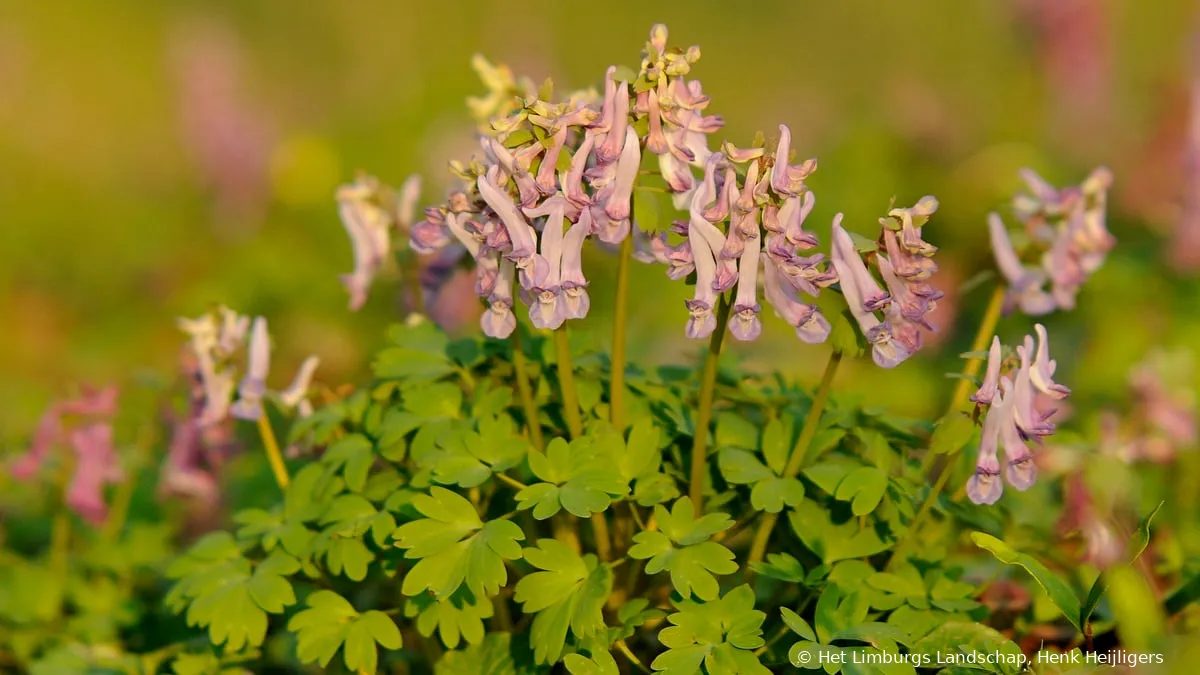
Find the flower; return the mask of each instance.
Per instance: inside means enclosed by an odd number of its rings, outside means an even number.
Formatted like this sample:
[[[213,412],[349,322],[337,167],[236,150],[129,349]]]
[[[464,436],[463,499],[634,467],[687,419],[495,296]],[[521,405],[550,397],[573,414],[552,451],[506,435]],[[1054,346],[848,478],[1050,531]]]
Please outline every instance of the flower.
[[[67,506],[92,524],[101,524],[108,515],[103,493],[104,486],[124,481],[124,474],[119,464],[112,436],[112,417],[116,414],[118,391],[115,387],[95,389],[85,387],[79,398],[52,403],[38,423],[29,451],[12,465],[11,474],[19,480],[31,480],[48,462],[57,446],[66,445],[74,452],[73,473],[64,495]]]
[[[211,428],[231,416],[246,420],[257,420],[262,414],[262,398],[270,394],[266,382],[270,367],[270,338],[265,318],[256,316],[251,327],[246,373],[237,387],[237,398],[233,402],[236,377],[235,353],[245,341],[246,326],[250,324],[250,319],[222,306],[217,311],[222,317],[222,327],[218,332],[216,315],[210,313],[195,319],[178,318],[177,324],[192,337],[188,348],[196,360],[204,408],[196,420],[201,429]],[[286,408],[295,408],[302,417],[311,412],[311,405],[305,400],[312,376],[319,362],[317,357],[309,356],[288,389],[276,396],[278,402]]]
[[[1014,199],[1014,212],[1025,227],[1031,250],[1038,260],[1038,265],[1024,264],[998,214],[989,214],[988,220],[991,243],[998,267],[1009,286],[1005,302],[1006,312],[1016,308],[1031,316],[1040,316],[1058,309],[1073,309],[1078,292],[1089,276],[1099,269],[1116,241],[1106,227],[1107,192],[1112,182],[1112,173],[1101,166],[1092,172],[1080,186],[1061,189],[1054,188],[1029,169],[1022,170],[1021,175],[1031,193],[1019,195]]]
[[[371,282],[389,254],[392,227],[403,222],[406,235],[412,223],[412,213],[420,186],[418,177],[411,177],[402,189],[398,212],[392,211],[388,204],[395,199],[377,178],[362,175],[353,183],[339,187],[336,194],[342,222],[352,244],[355,266],[352,272],[341,277],[341,281],[350,295],[349,309],[356,311],[364,305]],[[421,235],[428,236],[427,227]]]
[[[989,352],[985,376],[978,390],[970,399],[980,408],[986,408],[975,474],[967,482],[967,495],[976,504],[991,504],[998,500],[1004,488],[999,478],[1001,468],[997,454],[998,448],[1002,448],[1005,456],[1004,474],[1006,481],[1019,491],[1027,490],[1036,481],[1037,469],[1029,442],[1040,444],[1042,439],[1054,433],[1056,427],[1049,420],[1057,411],[1057,406],[1069,393],[1069,389],[1051,381],[1057,364],[1049,359],[1047,330],[1039,323],[1035,328],[1038,346],[1035,353],[1033,336],[1026,336],[1015,351],[1018,358],[1015,364],[1005,359],[999,337],[994,337]],[[1055,404],[1045,406],[1045,400]]]

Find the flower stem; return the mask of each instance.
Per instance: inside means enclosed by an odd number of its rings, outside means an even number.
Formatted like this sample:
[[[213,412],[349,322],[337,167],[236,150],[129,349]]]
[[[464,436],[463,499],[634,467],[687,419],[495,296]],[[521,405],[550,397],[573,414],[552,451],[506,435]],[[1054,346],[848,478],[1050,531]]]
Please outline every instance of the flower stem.
[[[258,418],[258,428],[276,483],[282,491],[287,489],[289,482],[289,476],[283,458],[268,417],[265,406]]]
[[[528,379],[527,364],[523,351],[520,327],[513,334],[513,363],[516,382],[531,441],[536,449],[541,450],[545,447],[538,410],[533,398],[531,386]]]
[[[563,411],[571,438],[578,438],[583,434],[581,414],[574,379],[574,372],[570,352],[568,332],[564,326],[554,331],[555,342]],[[607,523],[602,513],[593,513],[591,518],[597,554],[603,562],[611,559],[611,546]],[[579,550],[578,538],[574,531],[564,520],[560,534],[566,537],[575,550]],[[564,530],[570,529],[569,537]]]
[[[621,243],[619,252],[614,312],[612,358],[610,369],[610,404],[611,422],[619,431],[625,428],[625,394],[626,342],[627,334],[629,271],[631,266],[633,250],[633,236],[632,231]]]
[[[574,379],[573,365],[570,354],[569,337],[565,326],[554,330],[554,338],[563,414],[569,431],[572,438],[579,437],[582,433],[582,419]]]
[[[719,299],[716,317],[716,326],[711,336],[703,367],[692,453],[689,492],[689,496],[697,513],[702,513],[704,480],[707,469],[707,456],[708,430],[711,420],[720,353],[726,329],[731,306],[726,296],[722,294]]]
[[[908,550],[915,541],[919,528],[928,516],[953,471],[953,464],[947,462],[934,482],[930,491],[911,522],[905,535],[894,549],[885,569],[890,569],[896,563],[905,560]],[[1001,315],[1006,289],[1002,284],[994,290],[970,350],[975,353],[984,350],[993,336]],[[968,358],[963,370],[963,377],[957,383],[947,414],[957,411],[966,404],[971,386],[971,380],[979,371],[983,361],[975,358]],[[939,455],[927,452],[920,469],[920,477],[929,476],[935,468]]]
[[[143,430],[137,444],[134,454],[126,472],[125,480],[119,486],[113,500],[112,506],[102,528],[102,537],[109,542],[115,541],[120,535],[127,520],[134,493],[136,491],[138,474],[145,460],[151,453],[156,435],[153,425],[147,425]]]
[[[806,417],[799,437],[790,455],[784,470],[784,478],[794,477],[801,469],[809,446],[816,434],[820,419],[828,399],[832,383],[843,356],[842,352],[834,350],[830,356]],[[747,575],[753,574],[750,565],[762,560],[773,529],[778,519],[778,514],[766,513],[759,524],[752,544],[747,563]]]
[[[971,347],[971,352],[979,352],[987,349],[992,338],[1001,315],[1006,289],[1002,285],[995,288]],[[970,379],[977,375],[983,363],[983,359],[973,358],[968,358],[963,371],[963,377],[957,383],[948,412],[956,411],[966,404],[972,383]]]

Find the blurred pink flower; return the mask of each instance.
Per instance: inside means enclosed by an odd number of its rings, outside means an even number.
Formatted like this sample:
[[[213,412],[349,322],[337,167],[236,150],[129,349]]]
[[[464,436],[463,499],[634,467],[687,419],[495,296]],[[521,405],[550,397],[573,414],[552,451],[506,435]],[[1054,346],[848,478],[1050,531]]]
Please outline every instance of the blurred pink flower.
[[[192,18],[182,21],[170,38],[174,61],[173,75],[178,89],[178,107],[184,143],[193,156],[203,181],[214,194],[217,223],[255,226],[262,220],[270,193],[269,160],[274,134],[269,116],[260,104],[250,99],[244,92],[244,57],[235,35],[229,27],[211,18]]]
[[[124,478],[113,444],[111,419],[116,413],[118,392],[115,387],[96,389],[86,387],[78,398],[53,403],[38,423],[29,451],[11,466],[11,474],[19,480],[30,480],[43,468],[57,446],[67,444],[74,452],[72,477],[64,495],[67,506],[93,524],[100,524],[108,516],[103,494],[104,485],[121,482]]]

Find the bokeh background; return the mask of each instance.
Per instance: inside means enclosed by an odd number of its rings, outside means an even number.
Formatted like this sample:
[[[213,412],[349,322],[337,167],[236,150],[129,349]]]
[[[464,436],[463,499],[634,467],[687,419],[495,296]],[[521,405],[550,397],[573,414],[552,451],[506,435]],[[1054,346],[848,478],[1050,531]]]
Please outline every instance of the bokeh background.
[[[1078,183],[1094,165],[1107,164],[1116,176],[1109,223],[1121,244],[1082,293],[1078,310],[1048,318],[1063,381],[1074,387],[1076,408],[1124,400],[1130,367],[1154,346],[1200,345],[1200,202],[1193,84],[1200,76],[1197,5],[1192,0],[912,0],[892,4],[870,0],[653,3],[617,0],[602,3],[372,0],[289,3],[262,0],[201,2],[0,0],[0,443],[21,447],[46,403],[79,382],[119,383],[174,370],[182,340],[173,317],[198,315],[217,303],[269,317],[280,357],[274,377],[282,384],[308,352],[322,356],[318,379],[329,384],[360,380],[387,324],[398,316],[400,286],[393,274],[376,285],[364,310],[350,314],[337,275],[352,268],[351,253],[333,203],[334,188],[363,168],[396,185],[413,171],[425,176],[423,203],[438,203],[449,180],[446,162],[471,153],[473,127],[463,99],[482,90],[469,62],[476,51],[532,77],[572,89],[599,83],[608,64],[635,66],[652,22],[668,23],[673,45],[701,44],[704,56],[694,72],[728,124],[720,136],[745,146],[757,131],[790,124],[799,155],[819,157],[813,227],[828,242],[828,221],[842,210],[851,229],[872,233],[893,195],[904,205],[933,193],[942,205],[925,236],[942,248],[940,285],[947,293],[938,345],[893,372],[861,364],[839,375],[839,385],[906,415],[932,414],[947,401],[958,354],[969,344],[988,292],[985,287],[959,298],[958,284],[990,265],[984,214],[1006,209],[1021,166],[1034,167],[1055,185]],[[631,358],[653,363],[690,362],[703,347],[683,339],[685,289],[656,267],[635,268]],[[730,351],[754,366],[814,381],[828,348],[799,344],[783,324],[773,320],[759,343]],[[589,261],[595,311],[580,327],[607,341],[611,260],[596,252]],[[1000,327],[1010,340],[1030,330],[1028,319],[1011,316]]]

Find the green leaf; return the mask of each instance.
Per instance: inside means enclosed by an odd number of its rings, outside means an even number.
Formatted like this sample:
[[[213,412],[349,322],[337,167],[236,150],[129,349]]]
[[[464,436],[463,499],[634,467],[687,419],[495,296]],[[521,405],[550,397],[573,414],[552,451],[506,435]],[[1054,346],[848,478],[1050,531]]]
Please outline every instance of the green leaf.
[[[858,330],[847,316],[847,312],[842,312],[832,319],[832,328],[829,336],[828,343],[833,350],[851,356],[856,356],[861,352],[860,337]]]
[[[873,512],[880,502],[887,487],[887,475],[876,467],[862,467],[851,472],[842,479],[834,494],[835,498],[841,501],[852,501],[852,512],[857,516],[862,516]]]
[[[765,562],[760,561],[751,564],[752,569],[759,575],[795,584],[805,584],[806,572],[800,562],[794,557],[786,553],[767,553]]]
[[[737,449],[728,449],[720,452],[718,456],[718,462],[721,473],[727,482],[735,484],[749,484],[777,476],[772,470],[759,461],[757,457],[749,451]]]
[[[1127,564],[1132,565],[1142,554],[1148,546],[1151,535],[1150,524],[1166,502],[1161,502],[1141,520],[1130,542],[1130,559]],[[1100,574],[1094,582],[1081,608],[1079,625],[1086,626],[1095,610],[1099,604],[1107,587],[1104,574]]]
[[[318,662],[322,668],[327,666],[338,650],[342,649],[344,663],[352,672],[374,674],[378,663],[377,644],[388,650],[401,649],[402,642],[399,630],[391,618],[381,612],[373,610],[360,614],[342,597],[333,591],[320,590],[311,594],[306,601],[308,608],[296,614],[288,623],[288,630],[297,635],[297,656],[302,663]]]
[[[846,559],[870,556],[887,549],[889,544],[881,539],[874,527],[860,528],[857,522],[851,520],[838,524],[832,521],[829,511],[811,499],[805,499],[802,503],[789,513],[789,521],[793,530],[803,543],[827,564]]]
[[[794,507],[798,505],[803,501],[805,494],[803,485],[798,479],[790,478],[771,477],[755,484],[751,493],[751,504],[755,509],[765,511],[769,513],[779,513],[785,506]]]
[[[489,633],[480,645],[474,645],[464,650],[447,652],[434,666],[435,675],[530,675],[549,672],[545,669],[534,665],[529,650],[521,637],[514,639],[509,633]]]
[[[372,365],[375,376],[382,379],[399,379],[411,384],[436,380],[454,372],[454,367],[446,353],[448,341],[444,333],[430,322],[423,322],[415,325],[394,325],[389,329],[388,338],[394,345],[380,351]]]
[[[982,668],[990,672],[1014,675],[1023,671],[1024,658],[1020,648],[994,629],[977,623],[959,622],[948,622],[935,629],[928,635],[916,642],[911,653],[923,655],[932,663],[946,660],[948,655],[961,655],[982,654],[1001,662],[993,665],[988,663],[981,664]]]
[[[724,597],[703,603],[681,600],[674,602],[677,612],[667,615],[668,622],[672,625],[659,631],[659,641],[669,649],[654,659],[651,666],[655,671],[681,675],[698,672],[703,664],[705,670],[711,675],[718,673],[737,673],[751,675],[766,675],[771,672],[760,663],[753,652],[764,644],[761,627],[766,616],[763,612],[753,609],[754,593],[748,585],[742,585],[728,592]]]
[[[719,585],[714,575],[733,574],[738,568],[733,553],[723,545],[708,540],[711,536],[732,526],[732,521],[725,513],[712,513],[696,519],[691,499],[684,497],[677,500],[671,512],[660,506],[655,506],[655,517],[661,531],[641,531],[634,536],[635,545],[628,550],[631,558],[649,560],[645,569],[648,574],[654,574],[667,570],[676,589],[685,599],[693,593],[703,600],[712,600],[718,597]]]
[[[518,526],[508,520],[481,521],[470,502],[453,492],[434,486],[429,495],[416,495],[412,505],[427,518],[400,525],[393,534],[398,548],[406,549],[405,558],[421,560],[404,577],[402,592],[409,597],[428,590],[438,597],[450,596],[464,581],[471,592],[478,596],[493,595],[508,581],[504,561],[521,557],[521,548],[516,542],[525,538]]]
[[[516,495],[519,509],[534,509],[534,518],[547,519],[563,508],[580,519],[606,510],[614,498],[628,494],[629,486],[615,466],[615,460],[610,454],[598,452],[592,440],[586,437],[567,443],[563,438],[555,438],[547,446],[545,455],[532,450],[528,456],[530,468],[545,483],[537,483],[522,490]]]
[[[789,445],[783,422],[778,418],[772,418],[764,428],[762,436],[762,451],[768,465],[777,476],[783,476],[789,454]]]
[[[929,452],[936,454],[953,454],[959,452],[973,439],[976,429],[975,424],[969,416],[957,411],[952,411],[941,418],[938,422],[930,441]]]
[[[457,647],[462,639],[469,644],[480,644],[485,637],[485,629],[483,620],[492,617],[494,610],[492,602],[487,598],[477,598],[464,589],[460,590],[447,598],[435,598],[427,594],[422,594],[409,599],[405,607],[405,616],[417,619],[416,624],[419,634],[429,638],[436,630],[445,646],[452,649]]]
[[[549,664],[557,662],[562,654],[568,628],[580,640],[592,637],[605,628],[602,609],[612,589],[612,571],[608,565],[599,565],[593,555],[580,556],[565,544],[553,539],[542,539],[537,542],[537,548],[526,548],[523,555],[529,563],[541,571],[532,573],[521,579],[516,586],[514,599],[523,605],[522,610],[527,614],[536,613],[530,632],[536,662]]]
[[[792,610],[786,607],[781,607],[780,609],[783,621],[793,633],[807,640],[815,642],[817,639],[816,635],[811,626],[805,620]]]
[[[988,551],[1002,563],[1019,566],[1026,570],[1045,591],[1053,602],[1075,628],[1080,630],[1081,605],[1075,593],[1067,583],[1031,556],[1019,553],[997,538],[982,532],[975,532],[971,536],[973,542],[978,546]]]

